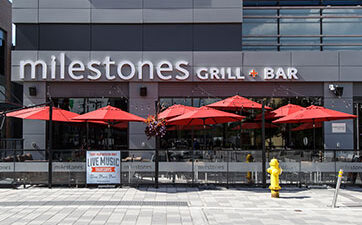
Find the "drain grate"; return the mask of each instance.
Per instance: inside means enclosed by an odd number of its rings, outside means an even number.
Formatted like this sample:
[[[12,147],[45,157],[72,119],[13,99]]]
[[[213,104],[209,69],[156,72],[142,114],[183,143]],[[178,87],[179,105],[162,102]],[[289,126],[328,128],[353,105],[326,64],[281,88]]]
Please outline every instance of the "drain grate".
[[[103,206],[115,206],[119,205],[126,206],[166,206],[185,207],[189,207],[188,202],[184,201],[25,201],[23,202],[0,202],[0,206],[25,206],[23,205],[30,206],[86,206],[90,205]]]

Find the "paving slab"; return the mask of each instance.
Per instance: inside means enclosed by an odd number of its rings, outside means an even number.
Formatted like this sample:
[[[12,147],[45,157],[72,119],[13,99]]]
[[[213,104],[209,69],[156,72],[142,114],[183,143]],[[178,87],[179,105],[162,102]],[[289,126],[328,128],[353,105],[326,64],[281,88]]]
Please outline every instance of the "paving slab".
[[[206,224],[266,224],[270,225],[277,224],[317,224],[321,225],[328,224],[362,224],[360,217],[362,213],[362,189],[356,188],[341,189],[337,204],[338,208],[332,209],[330,206],[332,201],[334,190],[329,188],[321,189],[291,188],[283,188],[278,199],[271,199],[269,189],[253,188],[230,188],[204,189],[181,187],[162,187],[158,189],[145,187],[139,188],[91,189],[81,188],[77,189],[59,188],[52,189],[34,187],[26,189],[0,189],[0,224],[80,224],[140,224],[144,225],[167,224],[201,225]]]

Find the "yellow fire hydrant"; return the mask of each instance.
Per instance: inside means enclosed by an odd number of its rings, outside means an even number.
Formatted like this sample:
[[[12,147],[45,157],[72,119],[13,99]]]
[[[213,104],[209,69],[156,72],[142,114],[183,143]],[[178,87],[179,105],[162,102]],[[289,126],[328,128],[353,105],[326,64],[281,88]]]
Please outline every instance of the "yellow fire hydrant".
[[[253,182],[252,179],[252,173],[253,172],[249,171],[247,173],[246,179],[247,178],[249,184]],[[249,163],[254,161],[254,159],[252,155],[252,154],[249,153],[246,158],[246,162]]]
[[[271,186],[270,184],[269,188],[271,191],[271,196],[274,198],[279,198],[279,191],[281,188],[279,184],[279,175],[283,174],[282,173],[282,169],[279,167],[279,163],[277,159],[273,158],[270,162],[269,164],[270,166],[267,170],[267,171],[270,175],[270,180]]]

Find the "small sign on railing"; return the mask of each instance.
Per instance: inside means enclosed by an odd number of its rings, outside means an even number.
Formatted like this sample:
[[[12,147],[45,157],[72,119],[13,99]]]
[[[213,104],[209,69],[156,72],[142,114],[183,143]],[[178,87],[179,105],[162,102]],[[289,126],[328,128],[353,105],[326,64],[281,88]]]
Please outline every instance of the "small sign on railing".
[[[120,151],[87,151],[87,184],[120,184]]]

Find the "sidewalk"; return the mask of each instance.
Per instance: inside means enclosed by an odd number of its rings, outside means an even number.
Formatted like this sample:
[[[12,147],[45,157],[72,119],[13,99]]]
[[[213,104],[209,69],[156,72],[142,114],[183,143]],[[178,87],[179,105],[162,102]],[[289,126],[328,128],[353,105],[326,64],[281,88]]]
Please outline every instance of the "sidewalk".
[[[208,224],[265,224],[269,225],[278,224],[362,224],[362,189],[342,189],[337,204],[340,208],[332,209],[327,205],[331,205],[334,189],[309,189],[287,188],[281,190],[281,199],[271,199],[269,190],[254,188],[202,190],[195,188],[184,188],[162,187],[158,189],[150,188],[94,189],[40,188],[18,189],[0,189],[0,224],[110,224],[193,224],[197,225]]]

